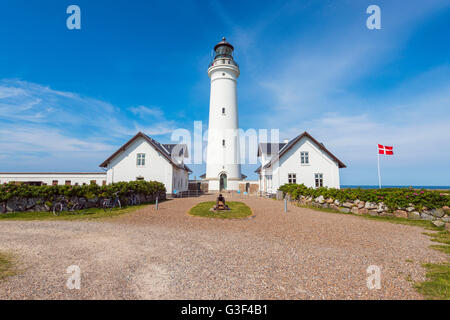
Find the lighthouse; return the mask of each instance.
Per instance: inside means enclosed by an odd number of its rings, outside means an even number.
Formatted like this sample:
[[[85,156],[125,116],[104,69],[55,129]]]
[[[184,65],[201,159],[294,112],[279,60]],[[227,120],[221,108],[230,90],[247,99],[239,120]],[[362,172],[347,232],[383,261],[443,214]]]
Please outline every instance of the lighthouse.
[[[210,191],[220,191],[227,190],[234,191],[239,189],[239,181],[242,180],[239,149],[239,131],[237,93],[237,80],[240,74],[239,66],[234,60],[233,55],[234,47],[223,38],[214,48],[215,56],[208,69],[208,74],[211,83],[210,100],[209,127],[208,134],[206,175],[205,180],[208,180]]]

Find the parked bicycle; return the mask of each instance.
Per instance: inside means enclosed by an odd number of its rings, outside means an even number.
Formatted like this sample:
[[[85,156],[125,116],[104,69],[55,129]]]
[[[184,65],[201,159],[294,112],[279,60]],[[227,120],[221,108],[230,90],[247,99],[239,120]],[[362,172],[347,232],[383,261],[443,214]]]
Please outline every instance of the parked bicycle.
[[[130,190],[127,200],[127,205],[130,206],[140,205],[141,203],[140,199],[138,195],[131,191]]]
[[[2,203],[0,207],[0,213],[7,213],[7,207],[6,203]]]
[[[118,195],[118,191],[113,194],[113,198],[105,198],[102,203],[102,206],[105,211],[107,210],[111,211],[114,208],[121,208],[121,203]]]
[[[86,200],[84,198],[80,198],[76,201],[74,202],[70,202],[64,195],[58,202],[54,204],[52,209],[53,213],[55,216],[59,216],[63,211],[68,211],[74,213],[78,213],[82,210],[87,208]]]

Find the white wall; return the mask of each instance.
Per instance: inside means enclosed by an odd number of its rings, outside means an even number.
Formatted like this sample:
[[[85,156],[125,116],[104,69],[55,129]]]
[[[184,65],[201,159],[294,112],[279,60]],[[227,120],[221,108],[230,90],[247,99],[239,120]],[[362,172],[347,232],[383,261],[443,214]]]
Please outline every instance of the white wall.
[[[181,191],[187,191],[188,189],[189,177],[189,173],[185,170],[178,168],[174,167],[173,184],[174,190]]]
[[[226,174],[228,179],[227,190],[238,190],[238,183],[231,182],[235,179],[241,179],[241,172],[239,148],[239,133],[237,89],[237,80],[239,76],[239,68],[233,64],[228,64],[228,59],[219,58],[214,61],[214,65],[209,68],[208,73],[211,80],[210,106],[206,171],[206,180],[210,180],[209,186],[210,190],[219,190],[219,182],[217,181],[222,173]],[[222,113],[222,108],[225,108],[225,114]],[[225,146],[221,143],[225,139]]]
[[[12,182],[35,182],[44,184],[48,185],[52,185],[53,181],[57,180],[59,185],[65,185],[66,181],[70,181],[71,185],[77,185],[89,184],[95,180],[98,185],[103,185],[103,181],[107,182],[107,177],[106,173],[5,173],[7,174],[0,173],[0,184]]]
[[[188,173],[184,170],[176,168],[160,153],[144,139],[140,137],[133,142],[128,148],[117,156],[108,164],[107,179],[108,183],[136,181],[139,176],[146,180],[158,181],[164,184],[168,193],[173,193],[173,190],[184,191],[188,189]],[[145,153],[145,166],[141,167],[137,167],[137,154]],[[175,187],[180,179],[185,180],[181,189]],[[182,171],[186,173],[178,172]]]
[[[271,168],[262,170],[262,175],[261,184],[264,191],[271,193],[275,193],[281,185],[288,183],[288,174],[296,174],[296,180],[297,184],[304,184],[308,187],[315,187],[315,173],[323,173],[323,186],[331,188],[340,188],[339,165],[331,157],[317,146],[308,138],[304,137],[280,158]],[[309,165],[302,165],[300,155],[304,151],[309,152]],[[270,182],[264,177],[268,175],[272,175],[272,187],[269,186]],[[265,185],[267,189],[264,190]]]

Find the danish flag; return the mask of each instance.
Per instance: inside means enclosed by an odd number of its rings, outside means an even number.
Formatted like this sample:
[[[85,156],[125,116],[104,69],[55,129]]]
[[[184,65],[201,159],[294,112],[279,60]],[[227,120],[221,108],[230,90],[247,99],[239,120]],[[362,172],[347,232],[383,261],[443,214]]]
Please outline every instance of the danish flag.
[[[392,146],[386,146],[378,144],[378,146],[379,154],[386,155],[394,155],[393,148]]]

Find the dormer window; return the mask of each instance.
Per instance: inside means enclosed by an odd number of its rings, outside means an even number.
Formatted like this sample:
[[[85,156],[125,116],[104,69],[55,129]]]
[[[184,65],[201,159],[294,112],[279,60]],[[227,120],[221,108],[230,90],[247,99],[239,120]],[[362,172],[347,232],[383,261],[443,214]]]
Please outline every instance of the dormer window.
[[[222,108],[222,115],[225,115],[226,113],[226,109],[224,108]]]
[[[225,147],[226,145],[226,144],[225,140],[222,140],[222,146]]]
[[[139,153],[138,155],[137,153],[137,166],[140,167],[144,167],[145,165],[145,156],[147,156],[143,153]]]

